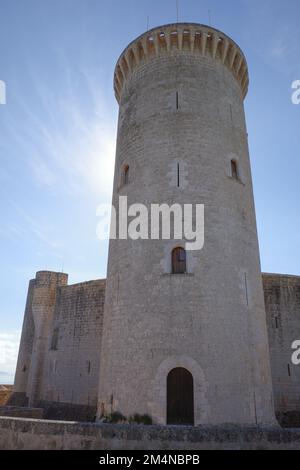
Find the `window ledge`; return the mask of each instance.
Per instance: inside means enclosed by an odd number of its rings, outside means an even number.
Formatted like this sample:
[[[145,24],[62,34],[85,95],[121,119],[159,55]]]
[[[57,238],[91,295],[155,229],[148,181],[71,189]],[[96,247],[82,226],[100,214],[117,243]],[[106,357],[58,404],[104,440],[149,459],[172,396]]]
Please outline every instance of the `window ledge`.
[[[228,176],[229,179],[236,182],[237,183],[241,184],[241,185],[245,186],[245,183],[239,178],[235,178],[231,176]]]
[[[182,277],[188,278],[189,277],[194,277],[194,273],[189,273],[177,274],[169,273],[168,273],[161,274],[161,277],[176,277],[174,278],[179,277],[177,278]]]

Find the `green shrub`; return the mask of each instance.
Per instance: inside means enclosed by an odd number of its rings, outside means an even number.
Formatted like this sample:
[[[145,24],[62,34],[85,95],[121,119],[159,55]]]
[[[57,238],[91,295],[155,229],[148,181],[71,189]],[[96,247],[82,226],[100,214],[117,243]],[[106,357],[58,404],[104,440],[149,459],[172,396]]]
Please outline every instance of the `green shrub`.
[[[148,415],[146,414],[142,415],[135,413],[134,415],[130,416],[129,421],[130,424],[151,425],[152,425],[152,418]]]

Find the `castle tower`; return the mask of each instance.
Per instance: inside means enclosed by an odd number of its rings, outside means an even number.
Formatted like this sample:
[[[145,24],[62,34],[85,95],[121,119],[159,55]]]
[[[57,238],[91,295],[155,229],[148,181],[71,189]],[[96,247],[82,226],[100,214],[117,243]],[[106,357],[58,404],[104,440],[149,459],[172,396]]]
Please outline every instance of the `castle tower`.
[[[37,406],[41,398],[43,383],[43,376],[49,375],[49,371],[45,366],[47,357],[49,354],[49,343],[52,331],[51,327],[54,315],[57,287],[62,286],[66,286],[68,281],[68,275],[63,273],[58,273],[47,271],[41,271],[36,274],[36,278],[30,281],[25,312],[18,358],[12,397],[9,403],[24,406]]]
[[[205,204],[205,236],[203,250],[184,252],[185,240],[110,240],[100,377],[98,416],[118,411],[127,416],[135,413],[152,415],[154,422],[162,424],[275,424],[274,416],[267,333],[250,165],[243,101],[247,93],[248,75],[246,60],[240,48],[226,35],[210,27],[188,23],[163,26],[147,32],[131,43],[120,56],[116,67],[114,81],[115,94],[120,106],[113,200],[118,215],[119,196],[127,196],[129,205],[140,202],[150,209],[150,204]]]

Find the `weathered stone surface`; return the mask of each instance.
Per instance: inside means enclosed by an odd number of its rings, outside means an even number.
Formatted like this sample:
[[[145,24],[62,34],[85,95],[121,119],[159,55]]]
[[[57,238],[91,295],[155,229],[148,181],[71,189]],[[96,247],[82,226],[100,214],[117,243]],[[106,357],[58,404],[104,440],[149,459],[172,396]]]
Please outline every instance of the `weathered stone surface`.
[[[116,94],[120,105],[113,196],[113,203],[119,216],[119,196],[127,196],[128,205],[143,203],[151,214],[151,204],[205,204],[205,237],[203,250],[187,252],[187,275],[171,275],[171,258],[174,247],[185,246],[185,240],[145,240],[119,239],[110,241],[100,372],[98,415],[116,410],[127,416],[134,413],[150,413],[155,423],[166,424],[166,383],[169,372],[176,367],[186,368],[193,376],[195,424],[221,424],[225,422],[249,425],[275,423],[268,342],[247,135],[243,103],[244,91],[235,69],[228,66],[225,43],[217,30],[190,24],[157,27],[131,43],[118,62],[116,70]],[[239,48],[229,39],[232,60],[244,59]],[[134,62],[130,51],[140,50],[140,43],[145,53]],[[231,159],[238,165],[238,178],[232,178]],[[127,165],[129,169],[128,184],[123,184],[122,174]],[[200,34],[194,44],[192,33],[198,30]]]
[[[284,426],[296,426],[300,427],[300,365],[294,365],[292,362],[292,355],[294,351],[291,344],[296,340],[300,340],[300,277],[276,274],[263,274],[263,279],[269,338],[271,364],[274,393],[275,407],[280,424]]]
[[[41,402],[45,407],[47,417],[61,418],[64,407],[67,419],[92,419],[95,415],[95,409],[97,401],[100,351],[102,332],[102,321],[105,290],[105,280],[92,281],[70,286],[67,285],[67,275],[61,273],[39,272],[35,280],[30,282],[29,290],[13,394],[10,400],[10,405],[35,406],[39,407]]]
[[[125,450],[137,449],[148,450],[204,450],[208,449],[225,450],[250,450],[263,449],[267,450],[292,449],[300,449],[300,430],[294,429],[243,427],[234,426],[204,427],[140,426],[78,423],[4,418],[0,418],[0,449],[10,450],[15,449],[58,450],[110,450],[114,449]]]

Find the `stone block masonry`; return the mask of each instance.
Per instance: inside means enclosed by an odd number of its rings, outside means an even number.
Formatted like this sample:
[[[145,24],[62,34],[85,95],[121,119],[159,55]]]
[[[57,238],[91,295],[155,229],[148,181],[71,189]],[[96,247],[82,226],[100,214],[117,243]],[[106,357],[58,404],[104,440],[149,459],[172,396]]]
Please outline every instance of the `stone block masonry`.
[[[47,395],[41,394],[36,405],[44,410],[44,418],[51,419],[85,421],[93,421],[96,413],[96,404],[98,373],[98,368],[92,366],[88,375],[88,360],[90,356],[96,365],[99,360],[101,343],[103,303],[105,295],[105,279],[76,285],[59,287],[57,296],[55,320],[48,335],[52,342],[52,331],[58,328],[57,340],[56,349],[49,351],[49,356],[46,360],[46,367],[51,368],[54,360],[56,360],[56,374],[45,375],[42,380],[43,388],[47,390]],[[300,277],[275,274],[263,274],[263,281],[272,372],[276,416],[281,425],[287,427],[300,427],[300,366],[296,366],[291,363],[291,345],[293,341],[300,338]],[[30,300],[27,304],[17,372],[13,395],[9,400],[10,405],[27,406],[29,397],[20,386],[24,381],[21,375],[28,376],[28,372],[22,361],[22,354],[31,364],[30,349],[33,343],[34,330],[26,329],[28,324],[33,329],[33,320],[29,317],[32,306],[31,302],[33,281],[31,281],[28,296]],[[25,416],[21,408],[0,408],[0,415]],[[76,384],[77,380],[76,395],[70,392],[70,384]],[[82,367],[78,369],[77,365],[82,363]],[[62,401],[57,401],[60,395]]]
[[[293,365],[291,358],[293,351],[291,347],[293,342],[300,339],[300,277],[276,274],[263,274],[263,279],[267,319],[269,340],[272,375],[274,394],[275,406],[277,417],[281,425],[286,426],[295,426],[300,427],[300,365]]]
[[[136,449],[145,450],[257,450],[300,450],[300,430],[293,429],[285,430],[278,428],[264,428],[229,426],[219,427],[196,427],[156,426],[137,426],[65,422],[0,418],[0,450],[115,450],[132,450]]]
[[[70,286],[67,285],[67,275],[61,273],[39,272],[35,279],[30,282],[14,388],[9,404],[36,407],[44,407],[46,418],[62,419],[93,420],[96,412],[103,311],[105,288],[105,280],[92,281]]]
[[[292,342],[300,339],[300,277],[261,274],[261,270],[244,104],[249,82],[247,63],[243,52],[231,38],[212,27],[191,23],[177,23],[154,28],[133,41],[120,56],[114,73],[114,91],[120,107],[114,178],[113,201],[119,221],[119,198],[126,195],[129,205],[139,202],[149,209],[152,204],[205,204],[205,241],[203,249],[191,252],[186,249],[186,240],[150,239],[110,239],[107,279],[67,286],[67,274],[41,271],[30,281],[14,389],[9,405],[43,408],[45,418],[71,420],[93,421],[97,410],[97,418],[116,412],[128,417],[134,414],[150,415],[156,425],[174,424],[219,425],[234,423],[245,428],[198,428],[194,429],[113,427],[49,423],[30,423],[28,428],[37,436],[36,445],[57,448],[112,446],[147,446],[170,442],[185,446],[184,440],[200,446],[245,448],[294,446],[298,433],[265,428],[277,425],[274,410],[280,423],[285,426],[300,426],[300,367],[291,363]],[[2,422],[23,447],[30,445],[18,422]],[[180,273],[173,270],[172,259],[178,249],[186,266]]]

